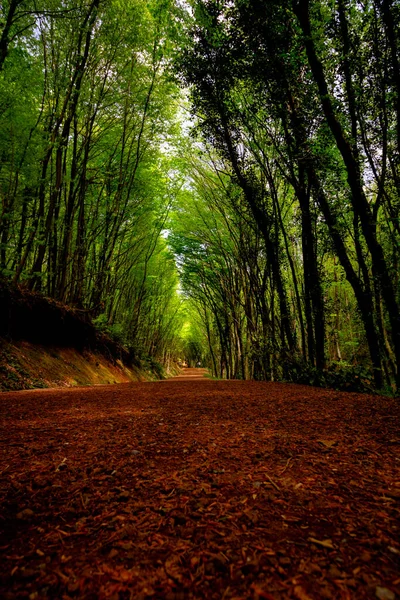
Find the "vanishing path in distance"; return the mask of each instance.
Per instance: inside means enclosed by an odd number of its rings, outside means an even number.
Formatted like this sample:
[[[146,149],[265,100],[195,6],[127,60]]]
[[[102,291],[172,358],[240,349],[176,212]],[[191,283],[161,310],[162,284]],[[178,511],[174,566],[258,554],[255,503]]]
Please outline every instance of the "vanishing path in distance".
[[[400,443],[399,427],[400,407],[398,400],[279,383],[209,380],[197,368],[185,376],[159,382],[21,392],[0,394],[0,553],[0,598],[128,599],[163,598],[168,600],[192,598],[316,599],[393,598],[400,593],[399,555]]]

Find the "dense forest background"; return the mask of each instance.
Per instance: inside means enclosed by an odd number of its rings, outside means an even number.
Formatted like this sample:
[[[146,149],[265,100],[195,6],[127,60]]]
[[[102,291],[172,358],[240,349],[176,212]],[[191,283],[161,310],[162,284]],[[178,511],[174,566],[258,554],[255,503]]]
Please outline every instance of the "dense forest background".
[[[211,1],[133,0],[5,0],[0,7],[0,276],[86,312],[98,327],[132,349],[136,357],[150,357],[163,364],[178,358],[209,365],[214,375],[231,378],[275,379],[358,388],[397,389],[400,383],[399,245],[400,241],[400,5],[392,0],[249,0]]]

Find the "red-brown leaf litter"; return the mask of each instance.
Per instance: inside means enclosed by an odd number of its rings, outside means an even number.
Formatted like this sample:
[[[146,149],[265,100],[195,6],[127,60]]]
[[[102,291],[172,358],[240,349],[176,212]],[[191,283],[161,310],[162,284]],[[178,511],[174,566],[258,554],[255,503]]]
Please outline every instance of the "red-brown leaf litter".
[[[198,369],[184,377],[158,382],[6,393],[0,395],[1,428],[0,597],[4,599],[135,599],[156,598],[172,600],[191,598],[242,599],[350,599],[377,598],[389,600],[400,597],[400,545],[399,522],[400,479],[399,424],[400,405],[398,400],[281,383],[209,380]]]

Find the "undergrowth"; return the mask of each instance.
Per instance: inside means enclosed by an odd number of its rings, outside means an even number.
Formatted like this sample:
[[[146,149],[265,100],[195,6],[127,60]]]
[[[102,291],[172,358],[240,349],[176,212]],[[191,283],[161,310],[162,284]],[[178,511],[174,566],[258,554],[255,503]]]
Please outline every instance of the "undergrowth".
[[[326,388],[330,388],[345,391],[368,393],[378,393],[373,384],[373,376],[371,370],[361,365],[351,365],[345,362],[332,362],[325,370],[320,370],[306,362],[295,358],[286,358],[282,365],[284,380],[292,383],[303,384]]]

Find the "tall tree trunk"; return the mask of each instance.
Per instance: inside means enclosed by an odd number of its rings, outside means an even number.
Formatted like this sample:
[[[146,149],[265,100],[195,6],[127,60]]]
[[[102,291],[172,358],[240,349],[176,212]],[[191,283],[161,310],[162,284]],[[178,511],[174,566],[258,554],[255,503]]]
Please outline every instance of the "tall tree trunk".
[[[10,37],[11,29],[13,24],[16,11],[19,5],[25,1],[23,0],[11,0],[8,11],[5,24],[2,33],[0,40],[0,71],[2,70],[5,60],[8,54],[9,45],[10,41]]]
[[[378,336],[376,330],[373,316],[374,312],[373,300],[370,291],[363,287],[351,263],[337,223],[336,217],[331,210],[327,199],[315,173],[311,171],[311,179],[318,203],[321,209],[327,225],[338,257],[341,265],[345,271],[346,277],[353,289],[361,315],[363,323],[373,367],[374,379],[375,385],[379,390],[382,386],[382,367]]]
[[[62,166],[63,152],[67,149],[71,124],[75,115],[80,95],[83,78],[89,54],[93,29],[100,0],[93,0],[80,27],[76,55],[76,64],[64,100],[62,109],[51,134],[51,140],[49,151],[51,153],[53,145],[56,144],[56,178],[55,187],[50,196],[50,200],[43,232],[43,240],[39,246],[36,258],[31,272],[30,289],[41,289],[41,279],[40,275],[47,247],[47,243],[52,227],[54,212],[61,193],[61,187],[63,183]],[[83,52],[81,49],[83,43]],[[62,129],[60,134],[61,125]]]
[[[290,317],[286,293],[284,286],[277,253],[277,249],[274,245],[270,237],[270,224],[266,215],[259,206],[257,199],[257,193],[254,187],[248,180],[243,173],[240,167],[236,152],[234,148],[225,117],[222,112],[220,114],[224,124],[224,138],[231,164],[239,185],[243,192],[250,209],[264,239],[266,248],[277,289],[280,307],[282,324],[282,333],[287,341],[287,349],[290,353],[295,350],[295,346]]]
[[[371,210],[364,192],[361,178],[360,167],[351,146],[346,138],[341,124],[335,113],[325,77],[323,66],[317,55],[311,27],[309,12],[309,0],[294,1],[293,6],[304,35],[304,41],[309,64],[319,91],[320,99],[326,120],[340,152],[347,171],[347,180],[352,193],[352,201],[354,210],[359,216],[363,232],[381,288],[382,294],[388,313],[391,325],[393,342],[395,350],[397,375],[397,387],[400,387],[400,313],[396,298],[396,292],[393,286],[382,247],[377,239]]]

